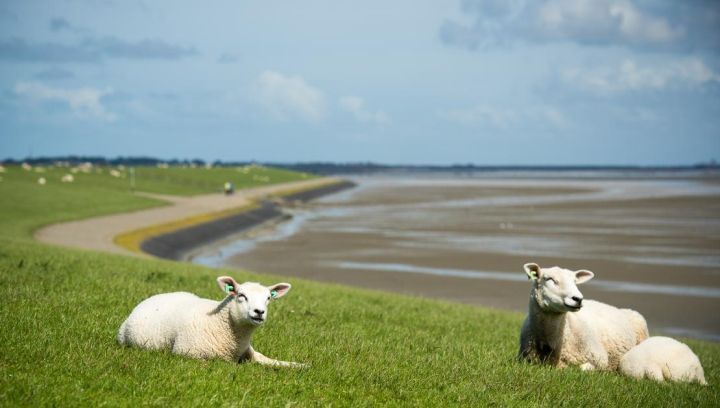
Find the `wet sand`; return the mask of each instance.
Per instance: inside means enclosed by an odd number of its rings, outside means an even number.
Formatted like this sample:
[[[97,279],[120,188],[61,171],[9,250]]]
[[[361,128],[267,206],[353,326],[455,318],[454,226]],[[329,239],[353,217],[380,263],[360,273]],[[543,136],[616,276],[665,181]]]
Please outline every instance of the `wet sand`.
[[[320,200],[308,209],[294,210],[293,221],[252,231],[253,239],[242,239],[227,247],[208,249],[198,262],[222,264],[259,271],[525,312],[529,288],[521,266],[527,262],[593,270],[597,278],[580,288],[587,297],[640,311],[647,318],[652,332],[720,340],[720,192],[716,179],[684,180],[569,180],[378,177],[356,179],[360,188]]]

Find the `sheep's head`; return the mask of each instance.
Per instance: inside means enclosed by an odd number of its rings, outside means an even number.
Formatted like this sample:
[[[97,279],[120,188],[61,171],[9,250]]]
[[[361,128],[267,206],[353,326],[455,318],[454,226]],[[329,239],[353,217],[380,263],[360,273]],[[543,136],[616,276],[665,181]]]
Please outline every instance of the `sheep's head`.
[[[589,281],[594,275],[591,271],[585,270],[572,271],[555,266],[550,268],[540,268],[540,266],[534,263],[529,263],[524,265],[525,272],[532,282],[531,296],[543,311],[556,313],[573,312],[580,310],[582,307],[583,296],[576,285]]]
[[[258,283],[253,282],[237,283],[232,277],[226,276],[217,277],[217,282],[223,292],[229,296],[231,304],[231,317],[235,324],[259,326],[267,320],[268,316],[268,305],[273,300],[282,297],[290,290],[291,286],[289,283],[280,283],[270,286],[264,286]]]

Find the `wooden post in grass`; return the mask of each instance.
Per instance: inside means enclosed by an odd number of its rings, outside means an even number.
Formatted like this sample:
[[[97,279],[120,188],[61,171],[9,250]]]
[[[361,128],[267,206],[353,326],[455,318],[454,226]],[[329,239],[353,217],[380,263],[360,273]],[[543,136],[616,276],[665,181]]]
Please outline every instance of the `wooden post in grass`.
[[[133,192],[134,194],[135,186],[135,171],[134,167],[130,167],[129,171],[130,175],[130,182],[131,192]]]

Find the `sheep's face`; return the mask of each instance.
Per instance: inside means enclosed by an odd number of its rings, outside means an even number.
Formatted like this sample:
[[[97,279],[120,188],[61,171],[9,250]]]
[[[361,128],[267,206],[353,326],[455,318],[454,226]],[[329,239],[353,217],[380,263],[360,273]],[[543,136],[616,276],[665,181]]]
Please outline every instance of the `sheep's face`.
[[[271,301],[285,295],[290,290],[291,285],[287,283],[280,283],[267,287],[255,282],[247,282],[239,284],[232,278],[227,276],[223,276],[216,279],[222,291],[231,296],[231,317],[236,325],[248,325],[258,326],[263,324],[268,319],[268,306]]]
[[[531,296],[543,311],[556,313],[575,312],[582,308],[583,295],[576,286],[591,279],[595,275],[590,271],[584,270],[572,271],[555,266],[550,268],[540,268],[536,263],[529,263],[524,265],[525,272],[532,281]]]

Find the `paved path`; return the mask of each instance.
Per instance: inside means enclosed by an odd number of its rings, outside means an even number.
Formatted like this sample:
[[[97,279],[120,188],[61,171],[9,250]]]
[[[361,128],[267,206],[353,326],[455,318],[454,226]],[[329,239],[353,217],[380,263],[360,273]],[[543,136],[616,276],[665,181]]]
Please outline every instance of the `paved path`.
[[[321,178],[294,182],[277,184],[265,187],[238,190],[229,197],[218,193],[189,197],[171,196],[139,192],[135,194],[168,202],[170,205],[127,213],[117,214],[51,225],[40,229],[34,234],[34,238],[42,242],[62,246],[138,256],[139,254],[116,245],[113,241],[116,236],[129,231],[199,215],[242,207],[269,195],[300,189],[317,187],[338,180],[329,178]]]

